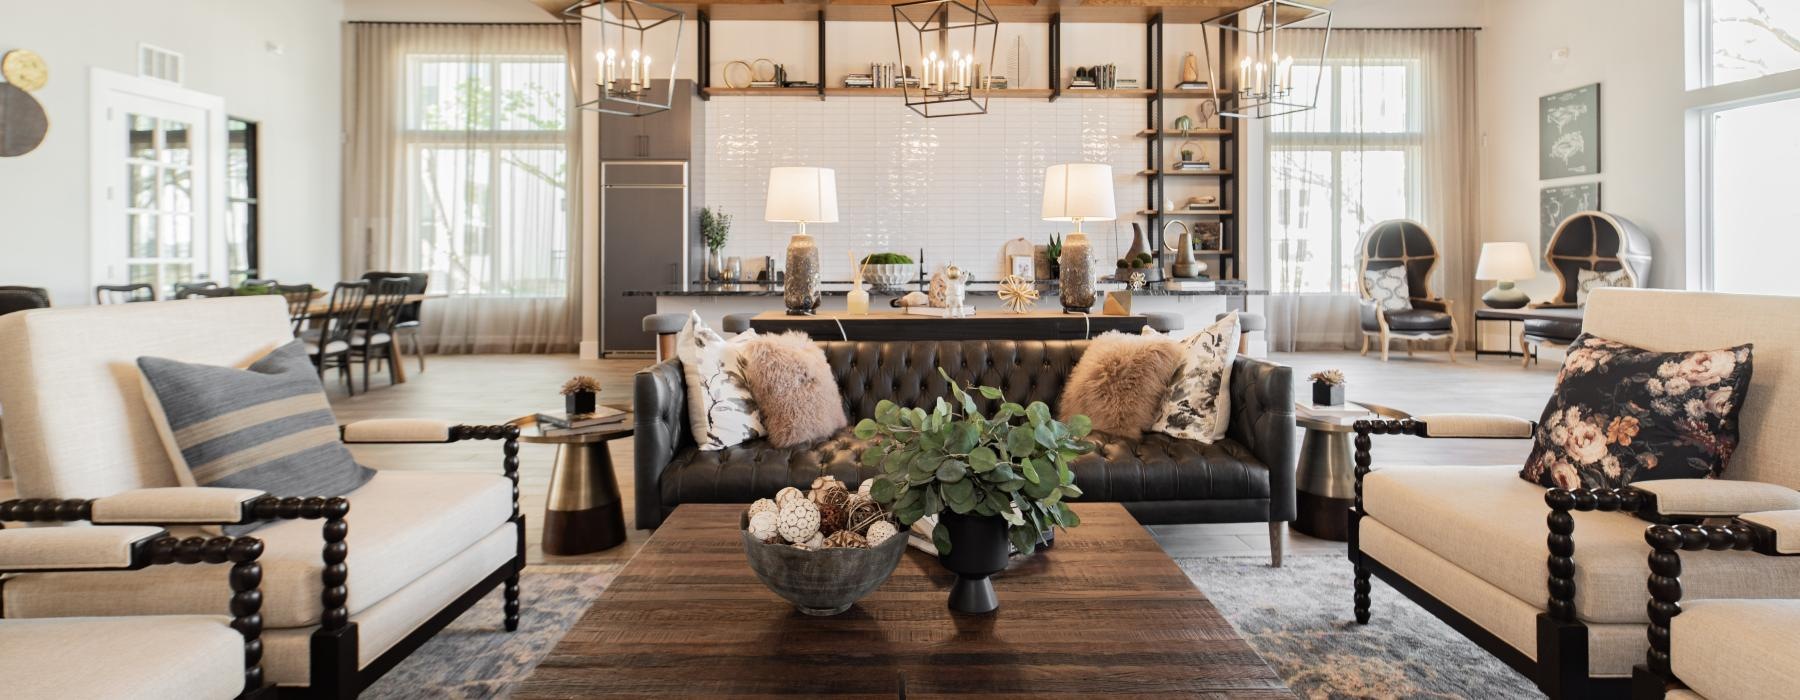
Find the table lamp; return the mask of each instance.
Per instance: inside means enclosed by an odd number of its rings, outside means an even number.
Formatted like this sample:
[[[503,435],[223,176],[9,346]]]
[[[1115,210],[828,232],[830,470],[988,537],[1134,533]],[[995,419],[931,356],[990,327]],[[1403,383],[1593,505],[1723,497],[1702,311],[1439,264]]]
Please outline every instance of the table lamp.
[[[1048,221],[1072,221],[1076,230],[1064,239],[1060,258],[1059,297],[1065,313],[1085,313],[1093,306],[1095,299],[1095,276],[1093,272],[1090,243],[1080,227],[1085,220],[1110,221],[1116,217],[1111,165],[1089,163],[1071,163],[1051,166],[1046,170],[1041,219]]]
[[[1497,286],[1483,295],[1482,300],[1488,307],[1498,309],[1515,309],[1525,307],[1530,301],[1529,296],[1514,287],[1514,282],[1533,278],[1538,270],[1532,257],[1530,246],[1523,242],[1496,242],[1483,244],[1474,279],[1485,281],[1497,281]]]
[[[765,221],[799,223],[799,229],[791,239],[786,252],[786,273],[784,291],[784,301],[788,315],[812,315],[819,305],[820,257],[816,244],[806,229],[807,223],[834,223],[838,221],[838,213],[834,169],[813,167],[775,167],[770,171],[765,212]]]

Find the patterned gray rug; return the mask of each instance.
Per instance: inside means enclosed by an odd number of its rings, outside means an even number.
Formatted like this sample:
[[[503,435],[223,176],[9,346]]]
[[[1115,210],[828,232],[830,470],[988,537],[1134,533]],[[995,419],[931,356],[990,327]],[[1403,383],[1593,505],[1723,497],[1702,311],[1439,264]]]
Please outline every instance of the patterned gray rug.
[[[1352,615],[1352,574],[1350,562],[1342,555],[1287,556],[1281,569],[1269,567],[1266,557],[1220,557],[1177,559],[1177,563],[1298,695],[1308,698],[1537,698],[1543,695],[1526,679],[1376,578],[1372,585],[1372,617],[1368,626],[1355,625]]]
[[[1270,568],[1263,557],[1217,557],[1177,559],[1178,564],[1299,696],[1315,698],[1542,698],[1528,681],[1378,580],[1373,585],[1374,618],[1368,626],[1355,626],[1350,617],[1350,566],[1341,555],[1288,556],[1283,569]],[[522,624],[517,633],[500,632],[500,596],[491,594],[370,689],[364,698],[499,698],[524,679],[601,593],[617,567],[540,567],[528,568],[522,583]]]

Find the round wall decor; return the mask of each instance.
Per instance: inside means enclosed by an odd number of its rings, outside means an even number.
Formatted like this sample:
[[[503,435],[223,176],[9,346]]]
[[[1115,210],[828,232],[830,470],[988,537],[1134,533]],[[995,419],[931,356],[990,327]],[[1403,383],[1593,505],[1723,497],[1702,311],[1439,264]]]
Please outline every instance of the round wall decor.
[[[46,85],[48,74],[47,66],[41,56],[32,51],[24,49],[16,49],[7,52],[0,60],[0,76],[4,76],[6,82],[28,92],[36,91]]]
[[[748,62],[741,60],[734,60],[727,63],[723,71],[722,77],[727,87],[737,89],[747,88],[754,79],[754,70]],[[742,73],[734,74],[734,68],[740,69]]]
[[[41,144],[47,131],[47,116],[39,102],[25,91],[12,84],[0,84],[0,157],[20,156],[30,152]]]

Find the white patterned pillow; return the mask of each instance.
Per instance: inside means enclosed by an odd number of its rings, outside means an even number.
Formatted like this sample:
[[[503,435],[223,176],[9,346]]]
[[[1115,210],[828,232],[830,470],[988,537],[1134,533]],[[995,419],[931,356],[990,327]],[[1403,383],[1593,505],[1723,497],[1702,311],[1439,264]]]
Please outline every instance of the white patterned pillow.
[[[1412,308],[1405,266],[1396,266],[1378,270],[1365,270],[1363,274],[1365,285],[1369,293],[1371,301],[1381,310],[1407,310]]]
[[[1617,270],[1602,272],[1586,269],[1578,270],[1577,306],[1584,306],[1592,289],[1613,287],[1626,288],[1634,287],[1634,283],[1623,268]]]
[[[1238,313],[1234,312],[1182,341],[1184,361],[1159,416],[1152,424],[1150,431],[1161,432],[1179,438],[1211,443],[1224,437],[1228,426],[1230,408],[1229,383],[1230,369],[1236,358],[1240,332]]]
[[[765,429],[743,373],[742,350],[744,343],[757,336],[752,330],[727,339],[703,323],[697,312],[691,312],[687,324],[677,336],[675,353],[681,362],[688,395],[687,402],[690,426],[695,440],[701,450],[719,450],[765,435]]]

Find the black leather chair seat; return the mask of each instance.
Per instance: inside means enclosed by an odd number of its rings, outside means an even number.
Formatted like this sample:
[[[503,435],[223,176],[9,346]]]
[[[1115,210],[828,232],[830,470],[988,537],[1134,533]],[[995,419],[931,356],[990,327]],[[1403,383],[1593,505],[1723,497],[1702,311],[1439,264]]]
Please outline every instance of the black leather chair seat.
[[[1401,310],[1390,310],[1385,313],[1390,331],[1403,332],[1438,331],[1449,332],[1452,328],[1451,316],[1443,311],[1416,308]],[[1363,330],[1374,332],[1379,330],[1379,326],[1372,315],[1364,317],[1362,325]]]
[[[1097,435],[1102,446],[1071,465],[1086,500],[1132,502],[1174,500],[1268,499],[1270,494],[1269,470],[1247,449],[1229,438],[1210,445],[1151,432],[1136,440]],[[832,437],[810,445],[787,449],[770,446],[766,440],[753,440],[724,450],[701,451],[691,445],[679,451],[663,473],[660,484],[662,502],[669,510],[680,503],[741,503],[771,496],[786,486],[807,487],[819,474],[830,474],[852,488],[879,474],[879,469],[858,465],[858,456],[866,444],[847,429]]]
[[[1582,319],[1578,317],[1566,319],[1532,319],[1523,321],[1523,327],[1525,335],[1533,337],[1571,342],[1580,335],[1582,328]]]

